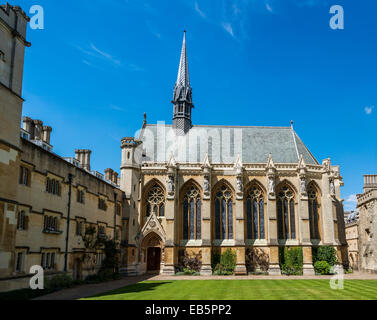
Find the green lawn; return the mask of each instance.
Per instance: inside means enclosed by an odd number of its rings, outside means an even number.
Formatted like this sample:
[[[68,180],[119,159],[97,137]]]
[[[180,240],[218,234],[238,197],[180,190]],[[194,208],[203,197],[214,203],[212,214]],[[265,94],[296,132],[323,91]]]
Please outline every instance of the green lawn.
[[[377,280],[344,280],[344,290],[334,290],[330,288],[329,280],[178,280],[176,281],[145,281],[103,294],[89,298],[87,300],[298,300],[377,300]]]

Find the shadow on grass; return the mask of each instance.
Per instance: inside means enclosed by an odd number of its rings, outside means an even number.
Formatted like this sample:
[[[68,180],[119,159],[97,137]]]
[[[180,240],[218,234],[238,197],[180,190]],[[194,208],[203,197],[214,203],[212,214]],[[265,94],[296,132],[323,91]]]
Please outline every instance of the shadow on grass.
[[[88,297],[85,299],[90,299],[103,298],[109,296],[121,295],[131,293],[136,293],[152,291],[156,288],[160,286],[165,285],[172,283],[171,281],[155,281],[151,282],[141,282],[123,287],[123,288],[118,289],[103,293]]]

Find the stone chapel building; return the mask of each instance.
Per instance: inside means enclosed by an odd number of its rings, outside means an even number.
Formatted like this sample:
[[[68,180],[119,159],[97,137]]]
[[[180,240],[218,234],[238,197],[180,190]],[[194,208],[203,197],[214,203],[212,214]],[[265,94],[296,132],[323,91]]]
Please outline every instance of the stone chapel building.
[[[129,249],[123,252],[123,270],[128,273],[141,273],[152,270],[159,270],[163,274],[169,275],[174,273],[185,250],[188,255],[199,255],[202,261],[201,274],[211,274],[211,255],[229,248],[237,252],[236,274],[245,274],[250,268],[248,258],[251,252],[259,252],[268,258],[269,274],[280,274],[278,250],[282,246],[301,246],[304,254],[304,274],[313,274],[312,246],[331,245],[337,249],[340,262],[346,260],[346,246],[344,230],[343,206],[340,197],[340,188],[343,184],[338,166],[332,165],[330,159],[326,159],[320,164],[298,136],[293,127],[250,127],[194,125],[190,119],[194,108],[187,60],[186,39],[184,35],[177,80],[173,96],[173,125],[147,124],[146,116],[138,137],[122,139],[121,187],[129,201],[129,211],[123,225],[123,238]]]
[[[207,275],[212,273],[211,261],[213,256],[229,248],[235,251],[237,256],[236,275],[262,269],[259,257],[270,274],[279,274],[279,248],[287,246],[303,248],[304,274],[313,274],[312,247],[325,245],[337,248],[339,261],[347,262],[343,207],[339,189],[343,184],[338,167],[327,158],[320,164],[300,139],[292,125],[288,127],[251,127],[195,125],[190,118],[194,107],[188,68],[185,35],[183,42],[178,74],[173,96],[173,125],[147,123],[145,115],[142,128],[135,137],[121,139],[120,178],[115,170],[105,169],[105,175],[93,170],[90,163],[91,151],[86,149],[75,149],[75,157],[62,157],[54,153],[51,143],[51,127],[43,125],[42,121],[22,116],[23,99],[22,94],[23,70],[25,49],[31,45],[26,39],[26,30],[29,19],[19,6],[0,5],[0,292],[28,286],[31,266],[38,265],[43,266],[46,276],[69,272],[76,280],[99,271],[104,254],[102,249],[91,245],[96,237],[115,240],[120,258],[119,272],[130,275],[156,271],[166,275],[174,274],[184,254],[198,256],[202,264],[200,274]],[[359,198],[359,205],[363,205],[364,198]]]

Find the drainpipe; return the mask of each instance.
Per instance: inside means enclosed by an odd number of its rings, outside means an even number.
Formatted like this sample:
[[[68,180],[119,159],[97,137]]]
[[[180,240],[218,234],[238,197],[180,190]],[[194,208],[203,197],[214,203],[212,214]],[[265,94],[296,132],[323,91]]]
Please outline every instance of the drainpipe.
[[[71,195],[72,177],[73,177],[71,173],[68,176],[69,191],[68,192],[68,205],[67,220],[66,239],[65,249],[64,264],[64,272],[67,272],[67,268],[68,250],[69,234],[70,220],[71,202]]]
[[[114,204],[115,202],[114,207],[114,241],[116,241],[117,240],[116,225],[117,207],[117,195],[115,191],[114,194]]]

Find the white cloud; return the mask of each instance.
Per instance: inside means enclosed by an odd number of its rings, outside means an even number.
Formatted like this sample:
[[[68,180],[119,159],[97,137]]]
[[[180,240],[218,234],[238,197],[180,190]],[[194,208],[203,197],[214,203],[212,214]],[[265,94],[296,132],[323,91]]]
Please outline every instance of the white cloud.
[[[225,31],[229,33],[233,38],[234,36],[234,34],[232,26],[230,23],[223,23],[222,25]]]
[[[357,203],[357,198],[355,194],[350,194],[352,195],[349,195],[347,199],[346,198],[345,202],[352,203]]]
[[[125,111],[123,108],[117,105],[115,105],[111,104],[110,107],[112,110],[119,111],[123,111],[121,112]]]
[[[86,55],[86,59],[83,59],[82,62],[90,66],[94,66],[98,64],[98,60],[99,60],[104,60],[112,65],[117,67],[121,66],[121,62],[113,57],[112,55],[103,51],[99,49],[92,43],[89,44],[91,45],[84,47],[73,44],[73,46],[81,52]],[[94,64],[94,60],[97,60],[95,62]]]
[[[266,8],[269,12],[273,12],[273,10],[269,3],[266,3]]]
[[[374,107],[375,106],[366,106],[364,110],[367,115],[368,115],[372,114]]]
[[[116,59],[111,55],[103,51],[102,51],[96,47],[92,42],[90,45],[92,49],[96,52],[101,56],[109,61],[114,64],[119,65],[121,64],[119,60]]]
[[[197,1],[195,1],[194,7],[196,12],[203,18],[205,19],[206,18],[206,14],[200,9]]]
[[[344,205],[344,209],[347,211],[355,211],[356,209],[357,199],[356,194],[350,194],[346,199]]]

